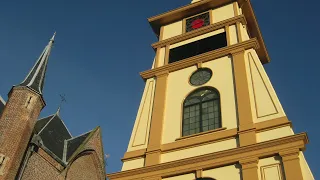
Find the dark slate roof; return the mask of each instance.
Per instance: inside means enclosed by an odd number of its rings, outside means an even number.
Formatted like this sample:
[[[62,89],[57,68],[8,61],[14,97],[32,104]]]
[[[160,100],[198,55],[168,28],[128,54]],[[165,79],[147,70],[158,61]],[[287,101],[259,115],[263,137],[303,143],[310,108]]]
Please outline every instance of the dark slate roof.
[[[6,103],[0,95],[0,116],[4,108]]]
[[[43,51],[38,59],[36,63],[31,70],[25,79],[21,84],[20,82],[20,86],[26,86],[32,89],[37,92],[37,93],[42,94],[43,87],[44,83],[47,66],[48,61],[53,43],[54,43],[54,39],[55,33],[52,38],[50,40],[48,44]]]
[[[62,162],[67,163],[72,156],[82,144],[83,144],[93,131],[88,132],[82,135],[76,137],[72,137],[59,115],[59,111],[55,114],[38,120],[35,126],[34,131],[35,135],[41,139],[43,148],[47,153],[57,160]]]
[[[72,138],[72,137],[68,130],[59,116],[59,115],[55,114],[55,115],[44,118],[43,119],[38,121],[35,127],[35,131],[37,132],[38,130],[38,136],[40,136],[42,141],[43,145],[58,157],[62,160],[63,159],[64,143],[65,140]]]
[[[86,139],[89,135],[90,135],[91,131],[89,132],[74,138],[70,139],[66,141],[67,145],[66,152],[67,150],[66,155],[66,159],[64,160],[68,161],[69,159],[79,147]]]
[[[54,115],[50,115],[50,116],[43,118],[37,121],[37,122],[34,129],[36,134],[38,134],[47,123],[52,119]]]

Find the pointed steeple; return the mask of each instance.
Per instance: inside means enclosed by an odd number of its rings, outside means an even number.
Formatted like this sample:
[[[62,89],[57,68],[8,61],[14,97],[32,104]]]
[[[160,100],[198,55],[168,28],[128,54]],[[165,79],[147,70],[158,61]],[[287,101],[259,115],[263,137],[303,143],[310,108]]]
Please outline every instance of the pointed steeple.
[[[21,84],[20,82],[20,86],[26,86],[32,89],[38,93],[41,94],[43,89],[46,72],[47,66],[48,61],[53,44],[56,33],[55,32],[53,36],[50,40],[48,44],[43,51],[38,59],[36,63],[31,70],[25,79]]]

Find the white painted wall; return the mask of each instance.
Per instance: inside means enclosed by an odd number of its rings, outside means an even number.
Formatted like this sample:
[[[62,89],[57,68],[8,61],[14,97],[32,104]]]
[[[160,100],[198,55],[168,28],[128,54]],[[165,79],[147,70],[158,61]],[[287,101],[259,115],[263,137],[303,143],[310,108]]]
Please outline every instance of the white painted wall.
[[[211,153],[225,150],[235,148],[237,147],[237,140],[235,139],[231,139],[227,140],[219,142],[207,144],[199,146],[171,152],[165,153],[161,155],[161,163],[169,162],[182,159],[198,156]]]
[[[241,180],[240,169],[238,165],[229,165],[231,166],[226,166],[213,169],[205,170],[202,172],[202,176],[205,177],[210,177],[219,180]]]
[[[281,162],[281,158],[277,156],[273,157],[261,159],[260,159],[258,164],[259,180],[284,180],[284,176],[282,167]]]
[[[144,167],[144,160],[145,162],[144,158],[140,158],[138,159],[127,161],[126,160],[123,164],[122,169],[121,171],[125,171],[127,170],[139,168]]]
[[[175,36],[180,35],[183,33],[182,30],[183,25],[182,24],[182,20],[180,21],[178,21],[174,23],[172,23],[163,27],[164,28],[163,31],[163,35],[162,40],[168,39]]]
[[[232,3],[215,9],[213,9],[212,13],[213,23],[219,22],[233,17],[235,16],[234,14],[234,10],[233,5]]]
[[[146,83],[141,102],[139,108],[137,116],[135,122],[130,140],[127,151],[132,151],[147,148],[147,141],[148,143],[150,124],[153,105],[153,101],[155,88],[155,83],[156,83],[155,79],[151,78],[146,81]]]
[[[193,173],[188,173],[190,174],[185,174],[171,177],[165,178],[162,179],[164,180],[195,180],[195,174]]]

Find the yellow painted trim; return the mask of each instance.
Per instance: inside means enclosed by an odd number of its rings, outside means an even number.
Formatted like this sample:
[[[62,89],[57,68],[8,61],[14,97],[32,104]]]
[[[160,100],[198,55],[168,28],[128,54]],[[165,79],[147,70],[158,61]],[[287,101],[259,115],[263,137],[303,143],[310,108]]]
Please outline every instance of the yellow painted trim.
[[[179,42],[193,38],[207,33],[223,28],[227,25],[235,24],[237,22],[241,22],[242,24],[246,24],[246,21],[244,16],[242,15],[241,15],[225,20],[209,25],[199,29],[195,30],[176,36],[151,44],[154,49],[156,49],[160,47],[164,47],[168,45],[179,43]]]
[[[240,131],[239,136],[240,146],[244,146],[256,143],[256,136],[254,127],[253,122],[252,112],[251,110],[249,90],[247,77],[245,57],[245,50],[243,49],[244,50],[239,49],[239,50],[232,53],[233,59],[232,59],[234,71],[235,87],[236,91],[237,107],[239,123],[239,129]]]
[[[226,35],[227,41],[227,46],[230,46],[231,44],[230,39],[231,37],[230,36],[229,25],[226,25],[225,28]]]
[[[232,149],[217,152],[184,159],[179,160],[171,162],[163,163],[136,169],[114,173],[112,174],[107,174],[107,177],[111,180],[122,179],[120,180],[136,179],[140,179],[146,177],[156,177],[160,176],[165,177],[194,172],[199,169],[200,166],[203,169],[208,169],[222,166],[232,164],[236,164],[241,161],[245,161],[246,159],[270,157],[282,151],[291,149],[295,149],[299,150],[304,149],[306,144],[308,143],[308,139],[305,133],[294,135],[273,140],[259,143],[248,146],[240,147]]]
[[[207,133],[201,134],[196,134],[193,136],[188,138],[182,139],[177,138],[176,142],[161,145],[161,151],[164,152],[170,152],[197,146],[202,145],[206,143],[210,143],[222,141],[227,140],[231,138],[235,138],[239,133],[237,129],[235,127],[234,129],[230,129],[214,131],[208,131]],[[262,132],[271,130],[276,129],[287,126],[291,126],[291,122],[288,120],[286,116],[284,117],[278,118],[254,124],[255,128],[256,128],[256,132]],[[145,156],[146,150],[147,149],[143,149],[139,150],[127,152],[126,152],[122,160],[122,161],[126,161],[132,159],[143,157]]]
[[[234,0],[221,0],[217,1],[209,0],[201,0],[201,1],[187,5],[157,16],[152,17],[148,19],[151,26],[156,34],[159,34],[160,28],[161,26],[175,22],[182,19],[198,13],[201,13],[203,10],[212,9],[225,5],[230,4],[234,2]],[[270,62],[270,59],[259,28],[252,6],[250,1],[237,0],[242,9],[242,13],[245,17],[248,22],[248,31],[250,32],[251,38],[257,38],[261,48],[257,50],[257,54],[258,54],[260,58],[262,63],[266,63]]]
[[[297,179],[301,180],[303,179],[302,170],[300,164],[299,154],[300,152],[298,148],[295,148],[291,149],[282,151],[279,153],[282,158],[286,179],[290,180]]]
[[[230,55],[233,51],[235,51],[239,49],[250,49],[255,48],[253,49],[258,49],[259,47],[258,43],[256,39],[252,39],[239,43],[228,46],[215,50],[185,59],[156,68],[145,71],[140,73],[141,77],[145,80],[154,77],[157,73],[166,72],[171,72],[179,70],[188,67],[193,66],[199,62],[203,63],[211,60]]]
[[[168,72],[164,72],[166,73],[160,73],[155,76],[157,76],[155,93],[153,110],[150,131],[149,139],[146,156],[145,163],[146,166],[148,166],[160,163],[160,152],[161,145],[162,131],[164,115],[165,103],[166,92],[167,86]]]

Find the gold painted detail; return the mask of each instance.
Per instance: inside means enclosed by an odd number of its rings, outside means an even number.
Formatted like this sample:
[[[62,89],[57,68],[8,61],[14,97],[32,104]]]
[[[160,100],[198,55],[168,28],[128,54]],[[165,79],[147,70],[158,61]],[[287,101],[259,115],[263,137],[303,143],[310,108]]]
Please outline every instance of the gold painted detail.
[[[240,131],[239,136],[240,146],[244,146],[256,143],[256,136],[253,121],[249,91],[247,75],[246,68],[245,53],[244,49],[239,48],[231,52],[233,57],[232,59],[234,71],[235,84],[237,108],[239,123],[239,129]]]
[[[175,44],[185,40],[189,39],[208,33],[225,27],[236,23],[236,22],[240,22],[244,24],[246,24],[246,21],[244,16],[242,15],[240,15],[229,19],[218,22],[199,29],[188,32],[174,37],[157,42],[151,45],[155,49],[167,46],[168,45]]]
[[[215,129],[203,132],[202,132],[195,134],[190,135],[181,137],[176,139],[176,141],[184,139],[193,137],[198,136],[199,136],[210,133],[220,131],[228,129],[226,127],[222,127],[222,128]]]
[[[244,159],[239,161],[242,167],[242,173],[243,179],[258,180],[259,180],[258,171],[258,157],[254,157],[252,158]]]
[[[199,62],[203,62],[202,63],[215,59],[225,56],[227,56],[231,54],[231,52],[240,49],[252,49],[250,48],[258,49],[259,47],[258,42],[255,38],[246,41],[222,48],[205,53],[182,60],[172,63],[160,67],[145,71],[140,73],[141,77],[145,80],[153,77],[160,73],[172,72],[175,71],[192,66],[193,66]]]
[[[223,141],[233,138],[235,138],[242,132],[237,130],[237,128],[232,129],[215,131],[210,131],[207,133],[202,134],[198,136],[197,135],[187,138],[177,139],[176,142],[161,145],[161,152],[171,152],[180,150],[201,145],[208,143]],[[283,117],[258,123],[255,123],[254,126],[256,130],[256,132],[262,132],[271,130],[286,126],[291,126],[291,122],[285,117],[287,116]],[[142,149],[140,150],[126,152],[123,158],[122,159],[123,162],[139,158],[145,157],[146,153],[146,149]]]
[[[203,155],[180,160],[148,166],[141,168],[110,174],[107,174],[107,176],[110,180],[117,179],[125,180],[130,179],[138,179],[146,177],[156,177],[160,176],[165,177],[188,173],[197,171],[200,167],[204,169],[219,167],[230,164],[236,164],[240,162],[246,162],[247,159],[254,159],[267,157],[271,157],[287,149],[303,150],[308,142],[308,139],[306,133],[303,133],[294,135],[273,140],[259,143],[248,146],[241,147],[218,152]]]
[[[234,2],[234,0],[221,0],[217,1],[209,0],[202,0],[202,1],[178,8],[174,10],[149,18],[148,20],[155,33],[159,34],[161,26],[169,24],[202,12],[210,9],[214,9]],[[257,50],[257,54],[259,55],[260,59],[263,64],[270,62],[270,58],[263,40],[253,9],[250,1],[246,0],[237,0],[238,4],[242,9],[242,14],[244,15],[247,22],[248,31],[250,34],[250,38],[257,38],[258,41],[261,48]]]
[[[297,148],[287,148],[287,149],[282,151],[279,153],[282,158],[285,174],[286,179],[290,180],[293,179],[303,179],[302,170],[300,164],[299,153],[299,149]]]
[[[146,156],[145,163],[146,166],[154,165],[160,163],[161,147],[162,133],[164,114],[165,105],[165,101],[167,85],[167,81],[169,72],[165,71],[163,71],[156,74],[157,79],[156,80],[154,103],[151,122],[149,139]]]

